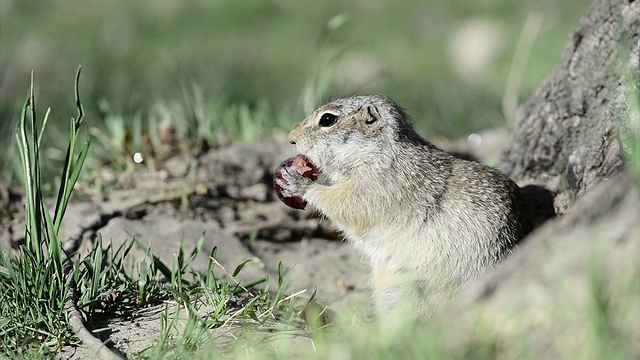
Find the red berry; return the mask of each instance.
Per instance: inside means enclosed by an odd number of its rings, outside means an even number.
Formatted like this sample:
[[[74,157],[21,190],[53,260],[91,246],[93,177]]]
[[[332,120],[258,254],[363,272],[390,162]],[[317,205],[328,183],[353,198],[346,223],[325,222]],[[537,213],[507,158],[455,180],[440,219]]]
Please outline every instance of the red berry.
[[[275,178],[283,179],[282,173],[282,169],[288,167],[294,167],[296,172],[302,176],[316,182],[320,172],[309,160],[306,156],[299,154],[284,161],[279,165],[275,172]],[[277,196],[286,205],[295,209],[305,209],[307,204],[306,201],[299,197],[284,197],[282,194],[282,189],[275,181],[273,186]]]

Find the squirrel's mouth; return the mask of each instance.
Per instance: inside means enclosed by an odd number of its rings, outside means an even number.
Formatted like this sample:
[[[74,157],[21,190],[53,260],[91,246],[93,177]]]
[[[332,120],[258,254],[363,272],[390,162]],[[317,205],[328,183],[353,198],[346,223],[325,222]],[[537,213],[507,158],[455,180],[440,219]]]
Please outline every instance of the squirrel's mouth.
[[[312,180],[313,181],[317,180],[318,176],[322,173],[320,169],[310,160],[308,156],[301,154],[299,154],[292,158],[294,162],[293,164],[296,168],[296,170],[299,174]]]

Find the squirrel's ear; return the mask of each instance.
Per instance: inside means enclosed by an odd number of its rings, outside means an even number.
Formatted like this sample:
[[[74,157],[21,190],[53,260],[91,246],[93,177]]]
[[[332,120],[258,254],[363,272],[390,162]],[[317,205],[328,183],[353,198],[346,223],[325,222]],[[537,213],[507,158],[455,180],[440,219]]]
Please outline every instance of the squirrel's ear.
[[[376,107],[372,104],[367,104],[363,106],[361,110],[365,116],[365,123],[368,125],[372,125],[378,122],[380,122],[381,118],[381,117]]]

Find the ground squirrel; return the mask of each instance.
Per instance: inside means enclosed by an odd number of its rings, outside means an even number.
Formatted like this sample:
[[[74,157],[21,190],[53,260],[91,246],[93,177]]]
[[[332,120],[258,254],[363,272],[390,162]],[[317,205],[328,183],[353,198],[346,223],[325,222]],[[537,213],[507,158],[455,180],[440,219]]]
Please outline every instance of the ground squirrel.
[[[299,196],[334,222],[370,265],[372,272],[371,282],[375,306],[378,313],[398,308],[404,298],[416,299],[418,316],[425,316],[436,306],[450,299],[462,288],[496,265],[524,235],[530,227],[518,186],[498,170],[477,163],[459,159],[437,148],[416,133],[405,111],[388,97],[376,95],[337,99],[321,107],[295,127],[289,134],[289,141],[321,171],[321,177],[315,182],[293,171],[284,174],[284,178],[276,180],[286,196]]]

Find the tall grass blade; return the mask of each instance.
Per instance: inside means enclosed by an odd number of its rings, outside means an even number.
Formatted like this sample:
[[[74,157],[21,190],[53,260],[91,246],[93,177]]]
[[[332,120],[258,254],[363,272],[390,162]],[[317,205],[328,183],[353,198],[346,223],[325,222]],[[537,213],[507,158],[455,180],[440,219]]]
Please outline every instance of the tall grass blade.
[[[75,98],[78,115],[76,119],[72,119],[70,126],[71,139],[68,144],[63,167],[63,172],[56,202],[56,207],[53,226],[58,235],[64,213],[65,213],[74,187],[84,163],[90,144],[90,140],[87,130],[85,133],[85,141],[80,151],[76,160],[74,162],[74,157],[76,153],[76,146],[78,133],[82,124],[84,124],[86,130],[86,123],[83,122],[84,118],[84,113],[80,99],[79,90],[79,82],[81,71],[81,66],[76,73],[75,86]]]

